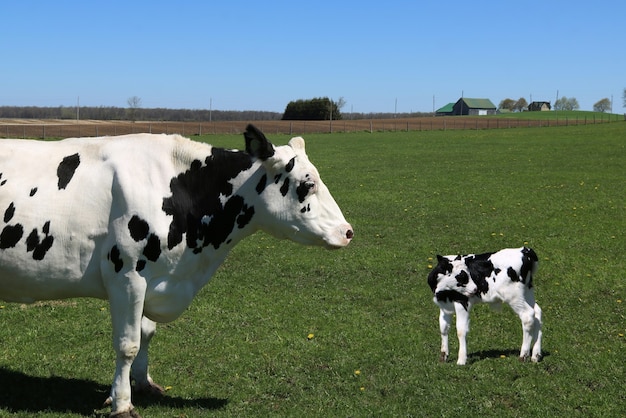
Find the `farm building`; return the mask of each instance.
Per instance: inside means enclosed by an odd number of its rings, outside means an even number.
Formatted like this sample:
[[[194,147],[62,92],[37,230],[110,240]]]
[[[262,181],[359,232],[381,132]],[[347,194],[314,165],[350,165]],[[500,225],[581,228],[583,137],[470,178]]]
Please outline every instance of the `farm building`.
[[[540,101],[533,101],[528,107],[528,111],[550,111],[551,107],[550,102]]]
[[[453,115],[472,115],[476,116],[481,115],[496,115],[496,106],[488,99],[483,99],[461,98],[454,104],[453,109]]]
[[[448,103],[448,104],[444,106],[437,110],[436,109],[435,115],[438,116],[442,116],[453,115],[454,109],[454,103]]]

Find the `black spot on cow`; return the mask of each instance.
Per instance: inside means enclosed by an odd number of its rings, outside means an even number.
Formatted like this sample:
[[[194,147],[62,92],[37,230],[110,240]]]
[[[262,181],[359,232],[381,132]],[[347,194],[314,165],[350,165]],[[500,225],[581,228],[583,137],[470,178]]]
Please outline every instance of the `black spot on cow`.
[[[7,223],[13,218],[15,211],[15,207],[13,202],[12,201],[6,210],[5,209],[4,218],[4,222]]]
[[[294,158],[291,158],[287,165],[285,167],[286,172],[288,172],[288,173],[292,171],[295,165],[295,158],[297,157],[292,157]]]
[[[275,175],[274,180],[274,184],[278,184],[280,181],[282,177],[282,173],[278,173],[280,174]]]
[[[267,176],[265,173],[261,178],[259,182],[256,187],[256,190],[258,194],[260,194],[265,190],[267,183]]]
[[[438,301],[443,302],[455,302],[460,303],[467,311],[468,307],[468,302],[469,298],[466,296],[456,291],[452,290],[446,290],[437,292],[435,296]]]
[[[303,213],[309,212],[311,210],[310,208],[310,204],[307,204],[307,205],[301,208],[300,212]]]
[[[150,261],[157,261],[161,253],[161,246],[160,239],[154,234],[150,234],[146,245],[143,251],[143,255]]]
[[[58,183],[58,190],[65,189],[71,180],[74,174],[80,163],[80,158],[78,153],[71,155],[66,157],[62,160],[57,169]]]
[[[216,249],[229,238],[228,237],[234,228],[235,222],[240,229],[249,223],[254,213],[254,208],[246,205],[244,200],[241,196],[235,195],[226,202],[223,209],[215,214],[208,223],[204,223],[199,231],[198,239],[203,240],[203,247],[211,245]],[[190,237],[194,237],[188,232],[188,242]]]
[[[286,196],[286,193],[287,195],[289,189],[289,185],[290,181],[288,177],[286,177],[284,181],[282,186],[280,187],[280,191],[282,195],[282,196]]]
[[[2,179],[3,173],[0,173],[0,186],[2,186],[6,183],[6,179],[2,180],[4,179]]]
[[[42,260],[45,256],[48,250],[52,247],[54,240],[53,236],[49,235],[50,231],[50,221],[47,221],[42,228],[42,232],[45,234],[44,238],[40,240],[40,237],[37,228],[33,229],[29,235],[26,240],[27,252],[33,252],[33,260]]]
[[[128,224],[129,231],[131,236],[136,242],[140,241],[144,239],[148,236],[149,230],[149,226],[147,222],[136,215],[133,215]]]
[[[23,236],[23,227],[20,223],[13,225],[6,225],[0,234],[0,249],[5,249],[15,247],[15,246]]]
[[[39,188],[35,187],[31,189],[29,195],[31,197],[35,195],[38,189]]]
[[[121,254],[117,245],[114,245],[108,255],[108,259],[113,263],[115,272],[118,273],[122,270],[123,266],[123,261],[121,258]]]
[[[171,179],[170,184],[171,196],[163,199],[162,211],[173,217],[169,230],[167,245],[170,250],[183,241],[183,234],[187,234],[186,241],[188,247],[196,249],[198,240],[203,240],[205,245],[212,244],[217,248],[227,237],[234,227],[235,221],[244,208],[250,210],[243,202],[243,198],[236,196],[232,196],[232,185],[229,181],[252,166],[252,158],[247,154],[242,152],[225,150],[220,148],[213,148],[210,156],[206,158],[204,166],[200,160],[193,161],[188,170]],[[211,220],[207,225],[201,221],[208,216]],[[220,196],[228,198],[223,205]]]

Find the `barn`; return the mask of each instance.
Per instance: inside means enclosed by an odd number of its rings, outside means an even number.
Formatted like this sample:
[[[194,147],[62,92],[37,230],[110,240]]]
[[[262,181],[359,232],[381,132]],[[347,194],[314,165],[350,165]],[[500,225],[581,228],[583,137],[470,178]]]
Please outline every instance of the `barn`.
[[[533,101],[528,107],[528,111],[550,111],[551,107],[550,102],[540,101]]]
[[[436,110],[435,115],[438,116],[446,116],[453,115],[454,113],[454,103],[449,103],[444,106]]]
[[[453,115],[470,115],[474,116],[485,115],[496,115],[496,107],[489,99],[485,99],[465,98],[462,97],[454,104],[453,109]]]

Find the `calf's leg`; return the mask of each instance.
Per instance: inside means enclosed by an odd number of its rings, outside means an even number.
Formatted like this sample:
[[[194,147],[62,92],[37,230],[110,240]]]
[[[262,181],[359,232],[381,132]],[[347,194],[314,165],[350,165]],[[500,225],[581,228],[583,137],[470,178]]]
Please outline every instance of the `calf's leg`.
[[[447,359],[449,354],[448,341],[448,334],[450,327],[452,319],[452,312],[440,309],[439,323],[440,327],[441,339],[440,362],[445,362]]]
[[[462,305],[458,303],[455,303],[457,336],[459,343],[459,349],[457,363],[459,365],[465,365],[467,361],[467,350],[466,337],[469,330],[470,321],[469,318],[469,314],[470,306],[467,307],[467,309]]]
[[[542,328],[542,311],[538,304],[535,303],[534,308],[534,322],[533,335],[534,343],[532,351],[532,355],[531,360],[534,362],[538,362],[541,357]]]

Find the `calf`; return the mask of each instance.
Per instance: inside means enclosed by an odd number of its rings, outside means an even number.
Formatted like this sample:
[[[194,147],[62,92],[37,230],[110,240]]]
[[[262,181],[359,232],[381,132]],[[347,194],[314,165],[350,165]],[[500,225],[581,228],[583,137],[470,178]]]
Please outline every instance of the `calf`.
[[[533,362],[539,361],[541,355],[542,323],[542,310],[535,301],[533,286],[533,277],[537,269],[538,261],[536,253],[530,248],[523,247],[514,249],[504,249],[494,253],[444,256],[437,255],[438,265],[428,274],[428,283],[434,294],[433,300],[440,308],[439,322],[442,340],[440,361],[446,361],[449,354],[448,343],[448,333],[453,313],[455,313],[459,348],[457,364],[464,365],[467,360],[466,334],[469,330],[469,312],[474,304],[483,302],[491,304],[494,308],[500,308],[502,302],[506,302],[521,319],[523,331],[523,340],[520,353],[520,360],[525,361],[530,355]],[[532,357],[530,350],[532,343]]]

